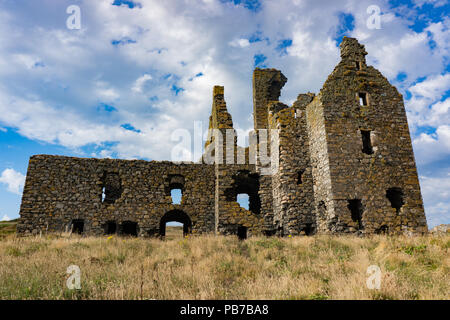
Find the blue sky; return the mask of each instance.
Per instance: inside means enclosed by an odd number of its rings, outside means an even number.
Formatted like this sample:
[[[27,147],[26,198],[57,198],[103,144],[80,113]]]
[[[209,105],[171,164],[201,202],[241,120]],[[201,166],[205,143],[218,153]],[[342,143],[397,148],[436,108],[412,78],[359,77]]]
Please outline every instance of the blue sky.
[[[345,1],[267,0],[195,0],[191,1],[55,0],[36,1],[22,0],[1,0],[0,8],[0,219],[18,217],[21,194],[29,157],[34,154],[53,154],[86,157],[105,157],[154,160],[172,159],[171,150],[176,143],[171,136],[179,128],[192,131],[194,121],[202,121],[206,131],[211,104],[211,93],[213,85],[224,85],[227,104],[236,128],[247,132],[253,125],[251,76],[254,66],[281,69],[288,79],[280,99],[290,105],[301,92],[318,92],[325,80],[339,60],[338,45],[344,35],[356,37],[366,46],[368,63],[379,69],[404,96],[429,227],[450,221],[450,31],[449,4],[447,0],[349,0]],[[79,5],[81,12],[81,29],[67,29],[68,5]],[[380,7],[380,29],[367,28],[368,8],[371,4]]]

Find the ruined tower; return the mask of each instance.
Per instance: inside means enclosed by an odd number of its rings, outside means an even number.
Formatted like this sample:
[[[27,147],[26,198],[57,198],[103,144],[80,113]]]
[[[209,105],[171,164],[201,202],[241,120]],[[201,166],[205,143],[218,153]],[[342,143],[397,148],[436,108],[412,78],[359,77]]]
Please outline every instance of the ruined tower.
[[[380,72],[371,66],[367,66],[365,57],[367,53],[364,48],[356,39],[344,37],[341,46],[341,60],[326,81],[320,92],[306,108],[312,170],[313,176],[317,226],[318,232],[327,232],[334,233],[359,231],[367,233],[394,232],[426,232],[427,228],[415,162],[402,95],[388,81]]]

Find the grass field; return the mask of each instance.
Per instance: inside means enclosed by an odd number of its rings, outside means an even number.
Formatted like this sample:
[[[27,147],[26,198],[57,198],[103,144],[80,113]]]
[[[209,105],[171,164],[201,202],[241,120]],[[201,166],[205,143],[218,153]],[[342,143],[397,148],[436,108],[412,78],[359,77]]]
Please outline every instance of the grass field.
[[[1,240],[11,235],[12,235],[16,232],[16,228],[17,220],[13,220],[11,221],[0,221],[0,240]]]
[[[7,233],[0,242],[0,299],[449,299],[450,285],[450,236],[409,238],[376,236],[367,238],[318,236],[310,237],[276,238],[253,237],[241,242],[234,237],[214,236],[182,237],[181,230],[168,228],[166,239],[109,238],[86,238],[46,235],[40,237],[18,238],[11,232],[11,224],[1,223],[0,233]],[[81,268],[81,290],[70,290],[66,287],[67,269],[72,264]],[[366,285],[368,265],[378,265],[381,269],[381,288],[369,290]]]

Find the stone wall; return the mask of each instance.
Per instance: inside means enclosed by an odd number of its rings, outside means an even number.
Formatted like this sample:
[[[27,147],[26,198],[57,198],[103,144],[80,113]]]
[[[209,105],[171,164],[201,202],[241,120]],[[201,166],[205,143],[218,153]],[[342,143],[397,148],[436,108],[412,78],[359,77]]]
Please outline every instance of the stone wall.
[[[108,222],[117,222],[117,232],[121,233],[121,224],[126,221],[137,223],[137,233],[141,236],[160,235],[160,221],[170,211],[174,221],[184,222],[185,216],[189,217],[192,233],[214,232],[214,196],[215,174],[213,166],[193,164],[179,164],[163,161],[164,162],[134,160],[88,159],[42,155],[37,155],[30,158],[21,208],[21,217],[18,227],[18,232],[24,234],[35,234],[41,231],[60,232],[70,228],[73,220],[84,220],[83,232],[92,235],[103,235]],[[117,199],[113,200],[108,199],[108,180],[115,180],[119,182],[119,190]],[[182,204],[172,204],[171,188],[182,188]],[[103,187],[107,195],[102,202]]]
[[[316,224],[314,210],[314,198],[312,172],[310,163],[309,144],[307,129],[305,108],[311,101],[314,95],[312,94],[301,94],[291,108],[278,102],[273,102],[269,104],[269,120],[271,128],[279,130],[279,166],[278,170],[272,177],[274,222],[279,235],[300,235],[311,234],[315,232]]]

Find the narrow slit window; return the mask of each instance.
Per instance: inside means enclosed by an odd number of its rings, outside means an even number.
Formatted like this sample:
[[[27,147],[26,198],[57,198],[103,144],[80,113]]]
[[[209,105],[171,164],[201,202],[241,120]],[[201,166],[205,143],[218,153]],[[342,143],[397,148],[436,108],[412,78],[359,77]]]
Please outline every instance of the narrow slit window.
[[[363,106],[367,106],[368,104],[367,93],[361,92],[363,93],[359,92],[361,93],[358,93],[359,101],[360,105]]]
[[[363,145],[362,152],[366,154],[373,154],[373,150],[371,140],[371,131],[369,130],[361,130],[362,143]]]
[[[297,184],[300,185],[303,183],[303,178],[304,170],[300,170],[299,172],[298,170],[297,177]]]
[[[351,213],[351,220],[358,223],[358,230],[359,230],[363,229],[362,218],[363,212],[363,208],[362,204],[361,199],[351,199],[353,200],[348,200],[348,209],[349,209]]]
[[[359,61],[355,61],[355,66],[356,70],[359,70],[357,71],[361,70],[361,63]]]

